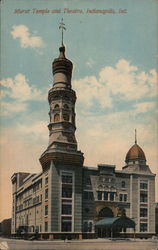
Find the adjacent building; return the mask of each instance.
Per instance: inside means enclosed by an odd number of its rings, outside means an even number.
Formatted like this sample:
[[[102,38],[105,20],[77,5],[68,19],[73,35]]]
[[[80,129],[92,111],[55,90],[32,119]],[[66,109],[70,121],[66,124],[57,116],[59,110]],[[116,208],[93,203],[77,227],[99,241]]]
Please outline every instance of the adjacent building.
[[[65,48],[63,44],[59,49],[60,52],[59,57],[54,60],[52,65],[53,79],[53,87],[49,90],[48,97],[50,108],[49,116],[50,120],[48,127],[49,131],[49,142],[48,146],[39,159],[42,167],[41,173],[14,173],[11,179],[13,188],[12,231],[12,235],[23,232],[30,234],[37,232],[41,238],[47,238],[52,239],[68,237],[78,238],[89,237],[105,237],[110,235],[111,225],[113,225],[122,218],[127,218],[130,223],[127,223],[122,219],[116,231],[120,233],[125,233],[131,236],[135,235],[141,237],[150,237],[155,234],[155,174],[152,173],[146,162],[145,154],[138,144],[136,138],[134,144],[129,150],[125,158],[125,165],[121,170],[117,170],[115,165],[101,164],[96,167],[88,167],[83,165],[84,159],[83,153],[78,150],[75,135],[76,126],[75,119],[75,110],[76,94],[71,85],[71,79],[73,63],[65,57]]]
[[[7,237],[5,236],[9,237],[11,234],[11,218],[7,218],[9,219],[4,219],[4,220],[0,222],[0,236],[2,236]]]

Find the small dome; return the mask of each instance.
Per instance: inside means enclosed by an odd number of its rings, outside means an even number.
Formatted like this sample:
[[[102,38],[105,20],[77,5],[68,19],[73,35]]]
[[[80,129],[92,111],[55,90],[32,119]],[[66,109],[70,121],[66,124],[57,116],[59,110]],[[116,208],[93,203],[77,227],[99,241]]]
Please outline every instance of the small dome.
[[[125,162],[128,162],[134,160],[142,160],[146,161],[146,158],[144,153],[140,146],[135,143],[129,150],[126,156]]]

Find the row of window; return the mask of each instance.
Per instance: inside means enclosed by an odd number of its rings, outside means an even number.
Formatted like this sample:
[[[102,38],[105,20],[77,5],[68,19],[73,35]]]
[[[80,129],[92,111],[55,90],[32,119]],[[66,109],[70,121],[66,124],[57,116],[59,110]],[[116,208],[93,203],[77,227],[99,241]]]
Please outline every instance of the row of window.
[[[21,203],[18,207],[17,205],[17,211],[19,211],[25,208],[36,204],[42,201],[42,195],[38,196],[40,195],[37,196],[33,198],[30,198],[24,201],[22,205]]]
[[[98,191],[98,200],[113,201],[114,201],[116,196],[116,192]],[[119,201],[124,202],[128,201],[127,200],[127,194],[119,194]]]
[[[65,114],[64,113],[62,117],[64,121],[69,121],[70,119],[70,115],[66,113]],[[60,114],[58,113],[57,112],[54,116],[54,122],[59,122],[60,120]],[[72,118],[72,123],[75,123],[75,119],[73,115]]]
[[[115,192],[109,192],[103,191],[105,192],[101,191],[98,191],[98,200],[99,200],[114,201],[115,197]]]
[[[86,185],[91,185],[91,181],[90,177],[87,177],[85,181]],[[110,178],[104,178],[105,182],[109,183],[110,182],[113,180]],[[121,187],[124,188],[126,187],[126,182],[124,181],[121,182]]]
[[[20,194],[17,198],[17,200],[21,201],[22,200],[25,198],[26,198],[31,195],[32,195],[32,192],[35,192],[42,188],[42,180],[34,184],[33,189],[30,189],[26,191],[22,194]],[[48,177],[46,177],[45,180],[45,185],[48,184]]]
[[[72,217],[62,217],[61,223],[62,231],[63,232],[71,232],[72,230]],[[83,231],[86,232],[92,232],[93,230],[93,223],[91,222],[87,222],[89,221],[83,223]],[[147,232],[148,230],[148,224],[146,223],[140,223],[140,232]],[[48,223],[46,220],[45,225],[45,232],[48,232]]]
[[[144,182],[141,182],[140,185],[140,189],[145,190],[149,189],[148,188],[148,183]],[[91,185],[91,181],[89,177],[87,177],[85,182],[87,186],[88,185]],[[121,187],[124,188],[126,187],[126,182],[124,181],[121,182]],[[105,182],[111,182],[111,179],[109,178],[104,178],[105,180]]]
[[[71,232],[72,230],[72,217],[68,217],[68,216],[66,217],[62,217],[61,221],[62,231],[63,232]],[[86,232],[92,232],[93,230],[93,223],[91,221],[87,221],[83,223],[83,231]],[[146,223],[140,223],[140,232],[147,232],[148,230],[148,224]],[[34,226],[30,226],[28,230],[29,232],[40,231],[42,230],[41,224],[40,227],[36,226],[36,229]],[[45,232],[48,232],[48,221],[45,221],[45,225],[44,226]]]
[[[63,107],[65,109],[69,109],[69,106],[66,104],[64,104]],[[59,109],[60,107],[57,103],[54,107],[54,109]]]
[[[33,186],[33,192],[35,192],[42,188],[42,181],[37,183]]]
[[[20,233],[25,232],[41,232],[42,230],[42,225],[36,226],[33,225],[29,226],[25,226],[22,224],[20,224],[17,230],[17,232],[22,232]]]

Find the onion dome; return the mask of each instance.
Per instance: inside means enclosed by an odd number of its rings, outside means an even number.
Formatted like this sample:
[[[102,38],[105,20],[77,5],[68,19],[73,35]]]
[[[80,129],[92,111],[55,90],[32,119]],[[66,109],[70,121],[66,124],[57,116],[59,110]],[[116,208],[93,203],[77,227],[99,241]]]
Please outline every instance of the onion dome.
[[[125,162],[127,162],[125,163],[131,162],[135,163],[135,161],[142,161],[140,162],[144,161],[142,162],[146,161],[146,158],[144,153],[140,146],[137,143],[137,132],[135,128],[135,143],[129,150],[126,156]]]
[[[126,163],[130,161],[141,160],[146,161],[146,158],[144,153],[140,146],[135,143],[129,150],[126,156],[125,163],[126,161]]]

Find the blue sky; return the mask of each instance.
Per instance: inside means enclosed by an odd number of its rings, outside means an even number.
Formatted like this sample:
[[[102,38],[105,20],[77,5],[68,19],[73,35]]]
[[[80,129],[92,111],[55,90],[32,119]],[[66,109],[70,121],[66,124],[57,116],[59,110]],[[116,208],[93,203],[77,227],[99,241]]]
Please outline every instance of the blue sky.
[[[117,169],[121,169],[124,164],[125,155],[134,142],[134,129],[137,128],[139,145],[143,148],[152,171],[156,174],[158,157],[157,146],[157,105],[157,62],[158,58],[157,37],[157,0],[96,0],[79,1],[65,0],[58,1],[54,0],[6,0],[1,2],[1,49],[2,53],[1,60],[1,118],[0,122],[1,128],[1,160],[3,176],[2,184],[11,193],[10,175],[18,171],[39,172],[41,169],[38,159],[48,143],[48,133],[47,129],[49,108],[47,100],[47,93],[52,84],[52,78],[51,65],[54,58],[58,57],[58,51],[61,41],[61,32],[58,27],[62,17],[67,29],[64,33],[64,41],[66,48],[66,55],[74,64],[72,83],[77,95],[76,111],[77,115],[77,129],[76,134],[79,147],[85,155],[85,165],[95,166],[99,163],[105,163],[116,164]],[[10,207],[6,210],[6,204],[12,200],[10,194],[7,201],[3,195],[4,202],[2,218],[10,216]],[[94,12],[98,10],[116,13],[87,13],[87,9]],[[68,13],[65,8],[72,12],[82,11],[82,13]],[[60,13],[55,14],[51,11],[60,10]],[[14,10],[19,10],[24,13],[18,14]],[[42,10],[50,13],[41,14]]]

